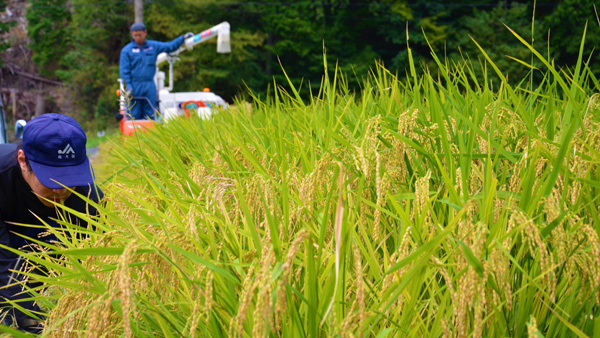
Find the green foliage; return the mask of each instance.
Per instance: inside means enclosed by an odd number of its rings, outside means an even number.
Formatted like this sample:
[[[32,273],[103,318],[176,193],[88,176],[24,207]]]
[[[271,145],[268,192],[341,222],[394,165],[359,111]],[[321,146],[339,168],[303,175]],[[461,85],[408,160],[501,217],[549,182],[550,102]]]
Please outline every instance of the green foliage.
[[[285,85],[285,76],[280,70],[281,66],[294,74],[293,83],[298,86],[303,82],[302,92],[308,93],[308,88],[317,89],[320,85],[318,74],[322,73],[322,61],[320,61],[324,46],[334,55],[338,50],[338,46],[344,43],[345,37],[343,33],[338,39],[332,39],[335,28],[340,22],[344,15],[343,11],[333,14],[331,7],[324,6],[338,1],[329,1],[318,3],[304,2],[290,3],[286,1],[276,1],[266,5],[258,5],[249,7],[249,11],[259,20],[257,28],[266,36],[263,55],[265,56],[264,67],[267,78],[272,77],[275,82]],[[329,24],[329,30],[323,29]]]
[[[175,90],[188,91],[208,87],[228,99],[239,93],[244,93],[246,85],[255,92],[265,94],[271,79],[285,86],[285,75],[281,70],[281,66],[293,75],[292,84],[297,85],[304,98],[308,96],[310,90],[318,90],[321,79],[321,57],[324,46],[329,56],[329,68],[334,69],[336,64],[348,74],[356,75],[349,78],[349,86],[356,89],[361,78],[366,76],[373,61],[378,59],[389,60],[404,54],[405,39],[403,34],[398,34],[398,26],[403,33],[406,19],[417,20],[417,24],[423,24],[431,35],[434,47],[440,47],[447,27],[437,24],[438,17],[428,17],[429,13],[423,13],[414,18],[408,3],[386,1],[366,3],[361,1],[333,0],[319,2],[303,1],[299,2],[277,1],[258,3],[240,1],[223,3],[216,1],[190,2],[176,4],[156,2],[146,8],[146,19],[152,39],[167,40],[187,31],[198,32],[222,21],[229,21],[232,26],[232,52],[229,56],[216,54],[213,42],[195,47],[193,51],[181,54],[181,61],[175,65]],[[419,31],[415,36],[417,49],[429,49]],[[399,44],[399,48],[390,48],[389,41]],[[404,70],[404,63],[397,64]],[[396,62],[390,66],[395,70]]]
[[[14,23],[10,22],[6,22],[0,21],[0,37],[5,34],[8,33],[10,26]],[[0,53],[8,48],[9,48],[9,44],[4,42],[3,40],[0,40]],[[0,13],[4,12],[6,9],[6,1],[4,0],[0,0]],[[2,66],[3,62],[3,61],[0,57],[0,66]]]
[[[528,72],[528,68],[510,58],[514,58],[531,64],[531,53],[527,49],[521,48],[519,42],[513,38],[507,27],[517,32],[526,40],[531,42],[532,14],[532,6],[525,4],[513,3],[509,5],[502,3],[490,9],[474,9],[473,14],[465,17],[459,21],[451,54],[451,58],[458,61],[464,59],[474,62],[481,57],[480,51],[471,39],[478,42],[503,73],[508,75],[511,82],[523,79]],[[536,34],[536,46],[541,48],[542,34]],[[477,73],[481,79],[482,74],[480,69],[476,69]]]
[[[591,0],[581,1],[567,0],[556,3],[538,3],[534,13],[532,1],[509,1],[498,3],[492,0],[473,1],[465,0],[450,2],[443,0],[377,0],[368,2],[356,0],[292,1],[279,0],[263,2],[247,1],[188,0],[184,1],[153,1],[145,4],[144,15],[151,39],[167,41],[189,31],[197,33],[224,21],[231,23],[232,54],[216,54],[215,40],[196,46],[194,50],[182,53],[174,71],[175,91],[197,91],[207,87],[230,102],[237,96],[247,97],[247,87],[259,97],[265,97],[274,82],[290,91],[283,69],[290,75],[290,81],[306,100],[319,89],[322,79],[321,56],[325,47],[328,55],[327,68],[343,70],[349,90],[359,90],[374,61],[381,61],[392,74],[407,74],[411,63],[423,66],[435,74],[439,68],[430,51],[448,56],[448,62],[478,64],[479,50],[473,40],[479,43],[510,81],[521,79],[534,67],[540,66],[529,51],[518,47],[518,42],[511,38],[507,25],[530,41],[533,33],[535,47],[561,67],[571,67],[578,58],[578,40],[572,39],[573,33],[582,30],[581,23],[585,18],[589,21],[590,43],[585,48],[586,55],[591,55],[590,67],[596,72],[600,70],[597,54],[591,54],[592,48],[600,43],[600,31]],[[125,2],[109,3],[92,0],[31,0],[28,14],[34,59],[43,74],[57,78],[72,85],[82,114],[90,119],[105,118],[98,125],[105,125],[118,108],[111,94],[117,86],[119,51],[130,39],[128,30],[133,18],[133,5]],[[531,78],[538,84],[544,80],[542,72],[534,70]],[[474,76],[483,80],[485,67],[473,67]],[[410,55],[407,49],[407,37],[411,47]]]
[[[41,74],[48,77],[57,78],[56,70],[65,68],[62,64],[63,58],[71,44],[71,29],[69,28],[71,17],[66,0],[29,0],[30,5],[27,9],[26,16],[28,23],[27,31],[32,42],[28,45],[33,54],[33,60],[37,65]]]
[[[405,1],[388,1],[376,1],[370,5],[370,15],[377,19],[373,28],[372,39],[380,42],[375,48],[382,56],[382,60],[389,62],[389,67],[392,72],[396,71],[405,72],[409,63],[408,54],[406,50],[407,33],[409,35],[412,51],[412,56],[416,63],[428,63],[429,67],[433,65],[429,56],[432,47],[437,52],[443,46],[447,33],[448,26],[439,23],[440,18],[447,14],[443,1],[411,1],[410,5]],[[425,34],[430,43],[428,45]]]
[[[110,3],[104,2],[96,3],[85,0],[71,0],[74,9],[68,29],[71,37],[71,44],[66,54],[60,56],[65,67],[57,71],[59,78],[72,87],[81,107],[88,119],[100,119],[98,126],[104,126],[110,118],[111,121],[118,110],[118,99],[114,94],[118,86],[117,78],[119,78],[118,65],[120,50],[129,40],[128,31],[128,19],[131,15],[129,8],[125,3]]]
[[[600,23],[598,19],[596,11],[600,9],[595,1],[587,0],[578,1],[572,0],[565,0],[559,2],[553,10],[553,11],[543,18],[543,30],[544,34],[548,34],[550,38],[549,44],[552,51],[552,56],[558,65],[566,65],[570,66],[574,65],[579,53],[579,40],[572,37],[582,35],[584,27],[583,23],[587,22],[588,32],[588,43],[585,50],[586,55],[591,54],[591,50],[595,50],[600,43]],[[597,50],[592,56],[590,66],[595,73],[600,72],[600,57]],[[596,10],[593,8],[596,4]]]
[[[347,335],[375,337],[506,336],[593,337],[600,314],[600,221],[598,217],[600,178],[600,84],[580,54],[570,75],[555,67],[524,38],[513,32],[516,39],[544,67],[545,81],[528,92],[511,85],[492,58],[480,49],[490,70],[479,83],[471,65],[453,65],[433,52],[439,75],[413,73],[403,81],[378,64],[362,83],[360,95],[350,90],[344,76],[325,67],[321,90],[304,101],[288,77],[289,92],[277,85],[271,97],[217,113],[205,120],[195,117],[176,119],[130,138],[116,137],[104,149],[107,163],[97,171],[107,194],[98,217],[84,216],[92,225],[84,230],[59,217],[59,223],[81,236],[66,237],[61,231],[49,228],[62,242],[47,245],[47,252],[23,254],[32,262],[46,267],[44,276],[28,275],[49,285],[37,299],[49,312],[46,331],[57,336],[105,334],[109,336],[324,337]],[[503,84],[492,89],[492,78]]]

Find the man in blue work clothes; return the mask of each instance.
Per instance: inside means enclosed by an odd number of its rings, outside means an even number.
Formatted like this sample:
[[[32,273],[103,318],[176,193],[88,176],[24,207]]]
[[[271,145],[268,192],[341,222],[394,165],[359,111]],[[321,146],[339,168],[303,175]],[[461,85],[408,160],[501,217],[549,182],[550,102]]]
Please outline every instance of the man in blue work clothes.
[[[150,104],[145,99],[133,100],[132,99],[130,113],[133,119],[153,119],[155,110],[158,109],[157,102],[157,92],[154,77],[156,69],[156,62],[158,54],[165,52],[168,53],[175,51],[183,44],[185,38],[193,36],[193,33],[188,33],[184,36],[180,36],[169,42],[162,42],[150,40],[146,40],[147,31],[145,25],[141,23],[134,23],[130,29],[133,40],[121,50],[120,59],[120,76],[126,89],[130,92],[132,97],[144,97],[148,99]]]

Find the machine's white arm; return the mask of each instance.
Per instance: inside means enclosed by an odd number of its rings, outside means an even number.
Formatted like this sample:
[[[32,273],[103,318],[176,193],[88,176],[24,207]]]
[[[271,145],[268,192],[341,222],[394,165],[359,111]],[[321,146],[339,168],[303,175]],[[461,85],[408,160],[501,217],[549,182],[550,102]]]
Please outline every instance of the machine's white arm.
[[[168,54],[162,53],[157,56],[156,67],[158,75],[158,66],[165,61],[168,61],[169,65],[169,85],[166,89],[170,91],[173,90],[173,65],[178,59],[178,54],[185,50],[192,49],[194,45],[204,42],[216,36],[217,36],[217,53],[231,53],[230,40],[230,26],[228,22],[223,22],[215,26],[200,33],[186,39],[180,48],[175,51]],[[155,76],[155,82],[159,91],[163,88],[164,84],[161,85],[161,83]]]
[[[163,53],[159,54],[157,58],[156,65],[157,67],[165,61],[169,61],[174,62],[174,58],[180,53],[185,50],[192,50],[194,45],[204,42],[216,36],[217,36],[217,53],[231,53],[230,40],[230,26],[228,22],[223,22],[196,35],[185,40],[182,46],[177,50],[169,54]]]

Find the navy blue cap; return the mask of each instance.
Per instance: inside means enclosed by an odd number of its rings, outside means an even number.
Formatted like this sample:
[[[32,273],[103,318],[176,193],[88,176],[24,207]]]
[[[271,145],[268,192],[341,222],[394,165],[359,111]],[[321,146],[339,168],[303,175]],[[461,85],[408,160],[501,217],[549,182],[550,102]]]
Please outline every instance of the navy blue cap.
[[[143,23],[133,23],[131,26],[130,30],[131,32],[138,31],[143,31],[147,29]]]
[[[65,187],[92,186],[94,181],[93,172],[86,153],[86,136],[83,130],[76,120],[66,115],[50,113],[41,115],[25,125],[23,136],[23,150],[32,167],[34,173],[42,185],[52,189],[60,189]]]

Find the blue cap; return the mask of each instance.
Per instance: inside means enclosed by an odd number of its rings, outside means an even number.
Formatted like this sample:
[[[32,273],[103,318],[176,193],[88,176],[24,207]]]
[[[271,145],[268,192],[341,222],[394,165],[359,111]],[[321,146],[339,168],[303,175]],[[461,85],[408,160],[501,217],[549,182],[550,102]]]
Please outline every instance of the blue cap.
[[[147,29],[143,23],[133,23],[131,26],[130,30],[131,32],[138,31],[143,31]]]
[[[41,184],[50,189],[61,189],[65,187],[92,186],[94,182],[93,172],[86,153],[86,136],[83,130],[76,120],[66,115],[50,113],[41,115],[25,125],[23,136],[23,150],[37,178]]]

